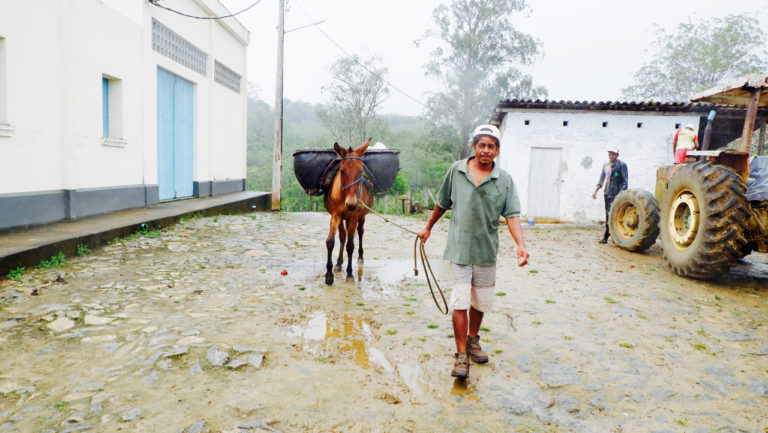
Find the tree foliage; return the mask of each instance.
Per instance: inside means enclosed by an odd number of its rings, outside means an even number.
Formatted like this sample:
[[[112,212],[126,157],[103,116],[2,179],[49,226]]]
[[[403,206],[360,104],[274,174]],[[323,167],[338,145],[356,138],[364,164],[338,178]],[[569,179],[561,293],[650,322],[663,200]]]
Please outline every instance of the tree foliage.
[[[634,76],[637,83],[622,89],[622,96],[628,99],[670,101],[687,101],[697,92],[716,85],[725,80],[749,73],[764,72],[768,69],[768,51],[766,47],[766,35],[758,20],[745,14],[710,19],[695,23],[690,21],[680,24],[674,32],[668,32],[658,25],[655,26],[658,36],[653,45],[655,53],[651,61],[643,65]]]
[[[442,81],[445,89],[431,95],[428,100],[425,115],[433,130],[448,128],[455,132],[457,139],[452,150],[455,158],[465,157],[470,152],[470,134],[476,125],[488,122],[495,104],[500,100],[509,98],[526,99],[547,96],[546,88],[534,86],[532,77],[521,72],[516,66],[532,64],[540,55],[540,42],[529,35],[517,30],[511,20],[513,15],[527,10],[526,0],[452,0],[449,5],[442,4],[432,12],[437,29],[427,32],[425,37],[437,37],[440,46],[431,53],[431,57],[425,68],[426,74]]]
[[[329,85],[321,87],[324,93],[328,93],[331,99],[330,103],[318,107],[317,115],[330,132],[334,140],[346,145],[359,146],[369,137],[383,135],[385,125],[376,118],[377,110],[390,93],[386,81],[387,69],[378,65],[378,60],[374,58],[362,59],[355,55],[338,59],[330,68],[333,80]]]

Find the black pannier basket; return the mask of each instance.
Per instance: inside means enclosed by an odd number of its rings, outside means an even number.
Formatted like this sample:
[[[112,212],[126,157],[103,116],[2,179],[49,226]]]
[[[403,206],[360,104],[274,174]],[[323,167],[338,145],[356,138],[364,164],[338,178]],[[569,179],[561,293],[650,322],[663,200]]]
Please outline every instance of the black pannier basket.
[[[338,167],[339,157],[333,149],[303,149],[294,152],[294,173],[299,183],[307,194],[315,196],[323,195],[326,190],[330,187]],[[367,176],[374,184],[374,193],[387,193],[394,183],[399,169],[399,150],[393,149],[368,149],[362,158],[366,168]]]

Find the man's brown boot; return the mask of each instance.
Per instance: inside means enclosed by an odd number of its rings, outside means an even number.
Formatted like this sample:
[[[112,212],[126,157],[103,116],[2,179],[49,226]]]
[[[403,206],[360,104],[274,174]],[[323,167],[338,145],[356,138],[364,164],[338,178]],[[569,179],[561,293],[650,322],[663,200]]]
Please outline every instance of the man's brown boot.
[[[469,375],[469,361],[468,357],[466,353],[455,353],[456,360],[452,371],[451,376],[463,379],[467,378]]]
[[[473,338],[468,337],[466,345],[466,350],[470,357],[475,363],[482,364],[488,362],[488,357],[486,353],[482,349],[480,345],[480,337],[479,335]]]

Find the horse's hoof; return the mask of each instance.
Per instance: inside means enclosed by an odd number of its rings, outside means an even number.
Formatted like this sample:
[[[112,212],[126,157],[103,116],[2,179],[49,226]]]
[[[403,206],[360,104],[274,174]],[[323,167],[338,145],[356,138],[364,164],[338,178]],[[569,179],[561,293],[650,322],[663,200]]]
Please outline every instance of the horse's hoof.
[[[341,265],[338,265],[334,266],[334,272],[341,272],[342,268]]]
[[[332,285],[334,281],[334,277],[333,274],[326,274],[325,279],[326,286],[327,285]]]
[[[354,282],[355,280],[353,276],[351,275],[347,275],[346,278],[346,282]]]
[[[363,257],[359,257],[357,261],[359,263],[363,263],[364,261]]]

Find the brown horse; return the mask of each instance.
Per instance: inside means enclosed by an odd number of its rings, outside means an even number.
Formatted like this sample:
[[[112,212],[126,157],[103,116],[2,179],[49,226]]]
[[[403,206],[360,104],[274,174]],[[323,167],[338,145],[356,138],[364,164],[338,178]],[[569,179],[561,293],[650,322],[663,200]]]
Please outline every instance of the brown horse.
[[[327,259],[325,281],[327,285],[331,285],[334,280],[333,270],[340,271],[343,260],[343,252],[346,245],[348,260],[346,269],[347,279],[352,278],[352,266],[351,262],[354,249],[354,233],[356,229],[359,237],[359,255],[358,262],[363,262],[363,246],[362,242],[364,230],[365,217],[368,212],[368,208],[362,206],[361,202],[370,207],[374,204],[371,184],[364,177],[364,164],[361,158],[366,151],[370,143],[370,139],[357,149],[344,148],[337,143],[334,144],[334,149],[340,158],[338,171],[333,180],[331,187],[324,193],[324,207],[331,214],[330,231],[326,241],[327,251]],[[340,248],[336,269],[333,268],[332,255],[335,242],[335,235],[338,228]]]

